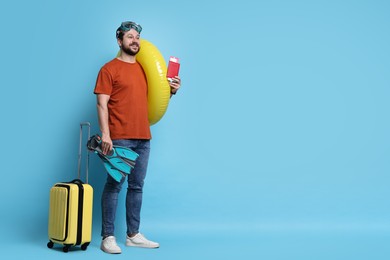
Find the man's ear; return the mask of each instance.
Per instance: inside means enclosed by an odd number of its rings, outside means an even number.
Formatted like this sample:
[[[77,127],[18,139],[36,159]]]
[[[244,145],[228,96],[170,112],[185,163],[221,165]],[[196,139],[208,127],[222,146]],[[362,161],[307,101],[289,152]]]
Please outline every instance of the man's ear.
[[[119,47],[121,48],[122,44],[122,39],[121,41],[118,37],[117,42]]]

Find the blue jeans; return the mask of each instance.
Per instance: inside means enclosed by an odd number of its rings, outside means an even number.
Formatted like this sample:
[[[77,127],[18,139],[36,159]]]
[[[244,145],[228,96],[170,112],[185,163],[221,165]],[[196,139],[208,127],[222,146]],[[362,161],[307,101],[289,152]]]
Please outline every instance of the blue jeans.
[[[126,197],[126,212],[127,234],[139,233],[140,219],[140,215],[142,203],[142,199],[144,180],[146,176],[150,149],[150,140],[131,140],[113,140],[113,144],[130,148],[139,154],[134,168],[128,176],[127,179],[128,185]],[[108,173],[107,176],[107,180],[103,190],[101,202],[102,208],[102,229],[101,234],[103,237],[108,236],[114,236],[114,231],[115,227],[114,225],[119,193],[126,178],[122,178],[120,182],[115,181]]]

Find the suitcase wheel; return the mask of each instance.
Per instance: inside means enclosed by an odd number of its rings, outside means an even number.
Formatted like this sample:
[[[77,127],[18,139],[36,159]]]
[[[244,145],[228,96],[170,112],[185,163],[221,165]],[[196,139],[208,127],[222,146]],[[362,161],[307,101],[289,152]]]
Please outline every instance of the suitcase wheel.
[[[72,246],[70,245],[65,245],[63,248],[63,252],[67,253],[68,252],[70,247]]]
[[[86,251],[89,244],[89,242],[85,243],[81,245],[81,250],[85,251],[85,249]]]
[[[53,248],[54,244],[52,241],[49,241],[47,244],[48,249],[49,248]]]

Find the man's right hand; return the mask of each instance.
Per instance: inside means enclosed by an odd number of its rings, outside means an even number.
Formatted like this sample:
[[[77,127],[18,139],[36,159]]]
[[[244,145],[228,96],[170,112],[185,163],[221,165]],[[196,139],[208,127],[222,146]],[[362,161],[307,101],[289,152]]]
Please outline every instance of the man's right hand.
[[[111,139],[110,136],[104,135],[102,135],[101,142],[101,148],[104,155],[105,155],[109,154],[113,147],[113,144]]]

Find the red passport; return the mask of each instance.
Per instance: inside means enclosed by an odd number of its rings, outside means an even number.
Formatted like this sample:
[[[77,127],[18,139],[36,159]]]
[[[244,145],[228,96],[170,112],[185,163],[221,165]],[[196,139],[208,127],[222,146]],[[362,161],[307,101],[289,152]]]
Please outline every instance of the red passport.
[[[175,78],[173,77],[178,76],[180,67],[179,59],[176,57],[171,56],[169,60],[167,74],[167,78],[170,79]]]

